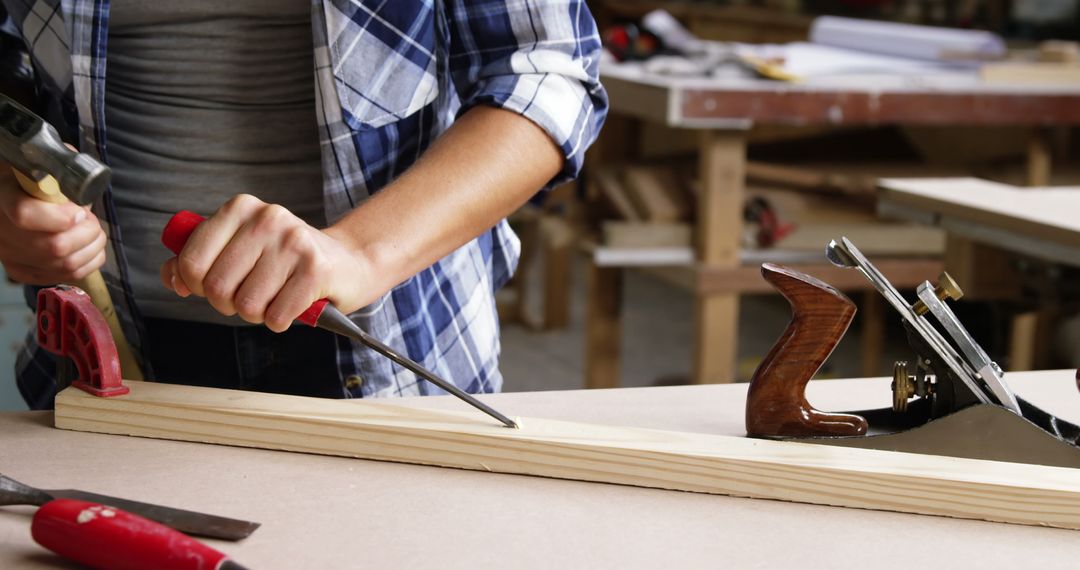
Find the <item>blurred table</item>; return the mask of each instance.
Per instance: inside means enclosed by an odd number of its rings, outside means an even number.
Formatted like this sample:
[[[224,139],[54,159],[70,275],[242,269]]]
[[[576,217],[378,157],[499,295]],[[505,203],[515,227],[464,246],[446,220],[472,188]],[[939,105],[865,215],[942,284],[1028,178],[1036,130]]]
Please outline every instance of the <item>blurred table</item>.
[[[878,211],[883,215],[940,227],[950,232],[1035,258],[1080,267],[1080,187],[1054,187],[1038,188],[1018,187],[972,178],[939,178],[935,179],[882,179]]]
[[[982,83],[975,72],[942,72],[907,75],[836,76],[793,83],[741,78],[720,79],[675,77],[650,74],[634,64],[605,64],[601,69],[603,83],[610,94],[612,115],[592,160],[633,160],[636,124],[641,121],[701,132],[698,147],[700,189],[696,205],[695,248],[681,253],[692,275],[688,283],[696,298],[695,351],[692,380],[697,383],[729,382],[735,378],[739,294],[762,288],[755,280],[757,258],[750,262],[739,247],[742,238],[747,136],[754,125],[836,126],[906,125],[1023,126],[1033,128],[1028,157],[1028,178],[1031,185],[1046,185],[1050,168],[1047,127],[1080,124],[1080,87],[991,85]],[[594,251],[589,275],[586,346],[586,387],[613,387],[619,384],[621,270],[628,266],[656,264],[629,260],[613,263],[602,259],[611,252]],[[884,271],[897,287],[911,287],[936,276],[941,264],[931,267],[923,260],[914,260],[918,265],[905,266],[903,259],[887,260],[893,271]],[[816,264],[793,266],[826,280],[837,275],[821,258]],[[841,288],[858,283],[845,278]]]
[[[885,216],[904,219],[942,228],[952,235],[986,244],[1017,255],[1028,268],[1023,289],[1028,292],[1023,297],[1028,309],[1013,318],[1009,357],[1010,368],[1024,370],[1048,367],[1052,364],[1053,333],[1065,306],[1075,302],[1080,292],[1074,277],[1061,274],[1070,267],[1080,268],[1080,198],[1080,187],[1019,187],[973,178],[939,178],[935,179],[882,179],[878,211]],[[962,266],[981,263],[978,258],[954,261],[958,274],[970,274],[974,270]]]

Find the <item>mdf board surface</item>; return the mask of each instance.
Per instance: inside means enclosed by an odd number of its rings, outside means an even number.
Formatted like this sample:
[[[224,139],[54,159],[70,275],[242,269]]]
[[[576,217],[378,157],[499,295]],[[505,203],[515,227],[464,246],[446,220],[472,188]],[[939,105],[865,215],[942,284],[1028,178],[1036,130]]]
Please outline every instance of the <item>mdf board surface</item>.
[[[896,203],[913,206],[930,211],[1017,232],[1036,238],[1074,247],[1080,243],[1080,188],[1065,187],[1053,188],[1023,188],[972,178],[946,178],[942,179],[884,179],[880,182],[884,197]]]
[[[101,399],[72,388],[64,391],[56,398],[56,426],[65,429],[285,450],[657,488],[1071,528],[1080,528],[1080,480],[1074,470],[749,439],[738,437],[607,426],[519,417],[520,430],[504,429],[477,412],[425,410],[378,402],[346,402],[193,387],[130,382],[130,395]]]

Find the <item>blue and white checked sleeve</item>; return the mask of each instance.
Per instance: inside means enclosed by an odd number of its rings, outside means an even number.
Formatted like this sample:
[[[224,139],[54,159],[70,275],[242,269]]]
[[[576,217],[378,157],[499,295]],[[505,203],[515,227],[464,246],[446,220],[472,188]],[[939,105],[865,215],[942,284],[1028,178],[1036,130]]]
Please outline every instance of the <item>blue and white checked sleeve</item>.
[[[542,127],[563,151],[566,160],[562,171],[548,184],[548,188],[573,178],[581,169],[585,151],[596,138],[607,114],[608,99],[599,79],[600,40],[595,21],[583,0],[447,0],[446,7],[450,31],[450,72],[462,104],[461,113],[482,103],[519,113]]]

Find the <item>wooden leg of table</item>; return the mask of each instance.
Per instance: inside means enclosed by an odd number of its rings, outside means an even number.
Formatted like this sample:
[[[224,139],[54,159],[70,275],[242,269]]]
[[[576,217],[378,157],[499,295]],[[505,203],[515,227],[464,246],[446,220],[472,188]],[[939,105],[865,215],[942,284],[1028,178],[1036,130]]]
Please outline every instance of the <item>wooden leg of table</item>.
[[[739,296],[735,294],[697,295],[695,311],[695,327],[696,343],[693,382],[698,383],[728,383],[736,380],[736,373]]]
[[[1033,311],[1013,316],[1009,342],[1009,371],[1025,371],[1033,369],[1035,360],[1034,344],[1037,334],[1039,316],[1038,312]]]
[[[861,314],[862,329],[861,342],[861,375],[866,377],[882,376],[882,362],[885,334],[884,298],[875,290],[864,292]]]
[[[700,189],[697,206],[696,242],[699,263],[706,266],[721,266],[733,267],[738,265],[744,195],[746,155],[745,131],[707,131],[702,134],[700,153]],[[695,383],[731,382],[736,379],[739,295],[735,293],[708,294],[697,291],[696,305],[695,352],[693,379]]]
[[[1046,326],[1045,320],[1051,317],[1047,312],[1033,311],[1020,314],[1013,318],[1009,342],[1009,370],[1035,370],[1040,351],[1040,329]],[[1052,133],[1050,129],[1038,127],[1033,130],[1029,140],[1027,158],[1027,186],[1049,186],[1052,157]]]
[[[1053,133],[1049,128],[1038,127],[1033,130],[1028,142],[1027,163],[1027,186],[1049,186],[1052,161],[1052,141]]]
[[[541,218],[541,230],[544,266],[543,307],[543,330],[563,329],[569,325],[570,315],[570,295],[574,237],[572,228],[563,218],[549,215]]]
[[[622,269],[615,267],[600,267],[589,260],[587,279],[587,299],[585,363],[586,369],[585,388],[614,388],[619,386],[619,370],[621,334]]]

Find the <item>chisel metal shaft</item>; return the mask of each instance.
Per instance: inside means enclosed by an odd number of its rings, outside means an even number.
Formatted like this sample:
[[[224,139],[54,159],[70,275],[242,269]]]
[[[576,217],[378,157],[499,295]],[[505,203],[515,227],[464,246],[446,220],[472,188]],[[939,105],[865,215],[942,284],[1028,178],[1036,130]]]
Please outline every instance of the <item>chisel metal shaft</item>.
[[[372,349],[417,375],[432,382],[444,390],[497,420],[507,427],[516,428],[516,423],[504,415],[412,360],[398,353],[364,331],[332,304],[324,299],[316,302],[312,308],[324,303],[315,322],[315,326],[351,338]],[[308,324],[306,319],[297,319]]]

